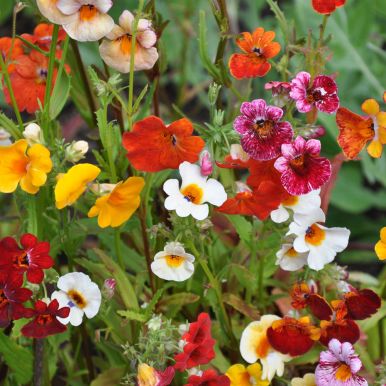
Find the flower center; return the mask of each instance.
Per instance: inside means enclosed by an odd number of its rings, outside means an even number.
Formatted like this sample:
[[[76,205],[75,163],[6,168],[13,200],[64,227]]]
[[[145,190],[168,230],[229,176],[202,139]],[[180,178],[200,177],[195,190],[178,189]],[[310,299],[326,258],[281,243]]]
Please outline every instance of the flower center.
[[[254,132],[262,139],[266,139],[271,137],[273,133],[274,127],[274,122],[269,120],[264,120],[260,119],[255,122],[252,127],[253,127]]]
[[[255,350],[258,357],[261,358],[265,358],[268,354],[268,353],[270,346],[266,333],[260,339],[257,345]]]
[[[257,57],[258,55],[258,57],[263,55],[263,50],[259,47],[254,47],[253,50],[253,54],[254,52]]]
[[[308,103],[314,103],[318,101],[323,100],[323,98],[326,93],[327,92],[323,89],[313,89],[315,90],[309,90],[307,93],[307,95],[306,99]]]
[[[347,364],[343,363],[338,367],[338,368],[335,375],[336,379],[340,381],[345,382],[351,377],[351,370],[349,366]]]
[[[96,16],[98,12],[97,8],[93,5],[89,4],[86,4],[81,7],[79,11],[81,21],[88,21],[92,19]]]
[[[29,266],[29,261],[28,254],[26,251],[22,251],[19,255],[15,256],[13,260],[13,264],[15,267],[28,268]]]
[[[41,314],[43,315],[39,315],[36,319],[37,323],[41,325],[46,325],[50,323],[54,318],[54,316],[49,314]]]
[[[4,306],[9,303],[8,300],[8,299],[5,294],[3,289],[0,289],[0,308]]]
[[[49,71],[45,68],[38,68],[36,71],[37,76],[36,79],[36,83],[41,84],[45,83],[47,78],[48,72]]]
[[[289,249],[286,253],[287,256],[293,258],[298,256],[298,253],[293,247]]]
[[[299,200],[299,197],[297,196],[289,196],[289,197],[285,199],[282,203],[283,206],[289,207],[293,206],[297,204]]]
[[[120,44],[120,49],[122,53],[126,55],[130,55],[131,53],[131,46],[132,38],[130,34],[126,34],[121,36],[116,39]]]
[[[315,224],[312,224],[306,231],[305,239],[307,243],[317,246],[321,245],[323,241],[325,238],[325,231]]]
[[[165,256],[166,261],[169,267],[176,268],[180,266],[181,266],[185,259],[184,257],[176,255],[169,255]]]
[[[69,290],[67,294],[70,298],[73,301],[68,303],[68,305],[71,307],[70,303],[74,304],[72,306],[75,304],[78,308],[82,309],[86,307],[87,306],[87,302],[86,300],[81,293],[76,290]]]
[[[188,202],[192,202],[194,204],[199,204],[202,202],[203,194],[203,190],[196,184],[190,184],[180,190],[182,191],[181,192],[184,197]]]

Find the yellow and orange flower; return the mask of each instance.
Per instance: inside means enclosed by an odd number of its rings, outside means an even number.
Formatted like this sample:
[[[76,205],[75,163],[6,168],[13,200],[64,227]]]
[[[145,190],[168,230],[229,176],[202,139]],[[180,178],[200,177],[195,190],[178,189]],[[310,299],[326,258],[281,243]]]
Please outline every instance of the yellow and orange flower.
[[[381,260],[385,260],[386,258],[386,227],[383,227],[380,232],[380,240],[376,243],[375,248],[375,252],[379,259]]]
[[[15,191],[19,183],[22,190],[31,194],[36,194],[41,186],[45,185],[47,178],[47,174],[52,170],[52,163],[49,150],[41,144],[36,144],[28,148],[27,140],[22,139],[9,146],[0,146],[0,192],[5,193],[11,193]]]
[[[271,64],[267,61],[278,54],[281,48],[280,44],[277,42],[272,42],[275,37],[275,32],[271,31],[264,31],[264,28],[260,27],[255,29],[253,33],[245,32],[242,33],[242,38],[236,40],[236,43],[243,53],[236,53],[231,56],[229,62],[229,66],[232,76],[238,79],[258,77],[265,76],[271,68]]]
[[[262,380],[262,369],[260,363],[256,363],[246,367],[241,364],[236,364],[231,366],[227,371],[225,375],[230,379],[230,386],[267,386],[271,383],[267,380]]]

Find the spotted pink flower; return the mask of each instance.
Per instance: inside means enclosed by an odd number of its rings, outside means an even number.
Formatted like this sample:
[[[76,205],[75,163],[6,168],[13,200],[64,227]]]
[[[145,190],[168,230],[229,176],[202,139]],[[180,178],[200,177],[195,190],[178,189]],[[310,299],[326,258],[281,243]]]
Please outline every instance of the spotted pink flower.
[[[328,159],[319,156],[321,148],[320,141],[313,139],[307,141],[299,135],[292,144],[284,144],[281,146],[282,156],[276,160],[274,166],[281,174],[281,182],[289,194],[297,196],[308,193],[319,188],[328,181],[331,175],[331,165]]]
[[[259,160],[270,160],[280,155],[280,150],[283,143],[291,142],[293,135],[292,125],[288,122],[279,122],[283,115],[283,110],[277,107],[267,105],[263,99],[258,99],[251,102],[243,102],[240,109],[241,115],[234,120],[234,128],[241,136],[241,144],[245,152],[254,159]]]
[[[300,72],[291,82],[291,86],[290,97],[296,101],[296,106],[299,112],[304,113],[310,112],[314,105],[319,111],[331,114],[335,112],[339,106],[339,99],[337,95],[337,86],[335,82],[331,77],[323,75],[317,76],[311,84],[311,75],[306,72]]]
[[[368,382],[362,377],[357,374],[361,368],[362,364],[351,343],[346,342],[341,344],[337,339],[333,339],[329,342],[328,351],[321,352],[319,364],[316,369],[315,376],[316,386],[323,386],[327,385],[336,386],[368,386]]]

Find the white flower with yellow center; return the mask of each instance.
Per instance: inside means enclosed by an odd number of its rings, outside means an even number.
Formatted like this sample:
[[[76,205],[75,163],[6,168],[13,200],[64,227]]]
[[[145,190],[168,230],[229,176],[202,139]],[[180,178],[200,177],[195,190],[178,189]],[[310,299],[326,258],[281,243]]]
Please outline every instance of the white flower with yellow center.
[[[159,252],[155,255],[154,260],[151,265],[152,272],[161,279],[180,282],[189,279],[194,273],[194,263],[195,258],[193,255],[186,253],[182,244],[178,242],[170,242],[165,245],[164,251]]]
[[[273,315],[263,315],[259,321],[251,322],[243,331],[240,342],[240,351],[241,355],[245,361],[251,364],[260,360],[262,365],[262,375],[261,379],[271,381],[275,375],[282,376],[284,372],[284,363],[290,360],[290,356],[281,354],[273,349],[270,344],[267,337],[267,331],[271,326],[273,322],[280,319],[280,317]]]
[[[288,271],[296,271],[300,269],[307,264],[308,253],[303,253],[297,252],[294,248],[292,243],[283,243],[281,248],[276,254],[277,259],[276,261],[276,265],[279,265],[283,270]]]
[[[66,318],[56,317],[62,324],[66,324],[70,323],[74,326],[79,326],[82,322],[84,313],[90,320],[98,313],[101,303],[101,292],[98,286],[93,282],[91,280],[89,276],[80,272],[74,272],[63,275],[59,279],[57,285],[60,291],[54,291],[50,299],[56,299],[59,303],[59,307],[70,307],[70,315]]]
[[[198,220],[203,220],[208,217],[209,212],[209,208],[206,202],[216,206],[220,206],[227,200],[227,195],[224,188],[221,183],[211,178],[209,179],[205,176],[201,176],[201,171],[199,166],[185,161],[179,165],[179,171],[182,179],[181,188],[177,179],[171,179],[166,181],[163,186],[164,191],[168,196],[165,201],[165,208],[169,210],[175,210],[178,217],[186,217],[191,215]]]
[[[317,223],[321,222],[325,222],[325,213],[319,208],[308,214],[294,214],[294,222],[290,223],[288,235],[295,235],[293,246],[295,250],[300,253],[308,253],[307,263],[309,267],[315,270],[321,270],[327,264],[333,261],[337,253],[342,251],[347,247],[349,238],[350,232],[347,228],[333,227],[335,228],[327,228]]]
[[[281,203],[278,209],[272,211],[270,215],[272,221],[276,223],[282,223],[288,220],[290,216],[290,211],[287,210],[290,209],[295,214],[306,214],[320,207],[321,203],[320,193],[320,189],[318,189],[304,195],[295,196],[291,196],[287,199]]]

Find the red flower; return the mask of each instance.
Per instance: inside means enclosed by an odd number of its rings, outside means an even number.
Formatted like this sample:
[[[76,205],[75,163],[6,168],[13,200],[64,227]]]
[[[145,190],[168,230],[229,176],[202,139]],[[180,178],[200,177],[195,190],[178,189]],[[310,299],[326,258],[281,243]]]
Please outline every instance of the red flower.
[[[187,386],[230,386],[230,380],[227,376],[223,375],[218,375],[216,371],[211,369],[204,371],[202,375],[200,376],[195,375],[191,375],[188,379],[188,384],[184,385]]]
[[[66,331],[67,327],[58,321],[56,317],[65,318],[70,314],[70,308],[68,307],[59,308],[59,304],[57,300],[53,299],[48,306],[45,302],[39,300],[35,302],[33,315],[34,319],[22,327],[21,331],[23,335],[32,338],[43,338],[47,336],[57,334]]]
[[[45,51],[49,51],[51,44],[54,25],[53,24],[41,23],[36,26],[33,32],[33,35],[27,34],[20,35],[25,39],[38,46]],[[58,35],[58,44],[65,39],[66,35],[65,31],[60,27]]]
[[[24,53],[23,46],[23,42],[19,39],[14,39],[13,46],[12,45],[12,38],[8,37],[2,37],[0,40],[0,53],[3,57],[5,63],[9,63],[8,66],[8,72],[11,73],[15,68],[14,60],[17,58]],[[12,50],[11,52],[11,46]]]
[[[373,291],[369,289],[365,289],[361,290],[353,289],[352,291],[345,294],[344,297],[345,305],[347,309],[347,317],[354,320],[362,320],[368,318],[372,315],[375,314],[381,305],[381,300],[379,296]]]
[[[0,252],[1,256],[0,265],[0,271],[13,271],[22,274],[26,272],[27,279],[29,282],[38,284],[42,282],[44,275],[43,269],[47,269],[52,267],[54,263],[52,258],[49,256],[50,246],[49,242],[39,242],[35,236],[31,234],[25,234],[21,237],[20,241],[23,248],[19,248],[17,242],[12,237],[6,237],[0,241]],[[20,279],[22,279],[22,275],[20,275]]]
[[[184,346],[183,352],[176,355],[174,358],[176,362],[174,366],[175,369],[181,371],[181,372],[191,368],[199,365],[203,365],[208,363],[215,358],[215,353],[213,348],[215,343],[215,340],[209,337],[200,344],[188,343]]]
[[[327,346],[331,339],[338,339],[341,343],[348,342],[353,344],[359,340],[360,335],[360,331],[358,325],[354,321],[349,319],[344,319],[340,320],[336,319],[338,320],[328,321],[322,320],[320,324],[321,330],[321,335],[319,340],[323,345]]]
[[[344,5],[346,1],[347,0],[312,0],[312,5],[315,11],[321,14],[329,14],[333,12],[339,7]]]
[[[154,116],[150,116],[134,124],[133,131],[123,135],[123,146],[128,152],[127,157],[132,164],[137,170],[149,172],[155,172],[166,169],[177,169],[180,164],[185,161],[193,163],[197,161],[200,153],[205,144],[202,138],[192,135],[193,131],[193,126],[191,122],[184,118],[176,121],[167,126],[163,122],[160,118]]]
[[[198,317],[196,322],[189,323],[189,331],[185,333],[182,337],[182,339],[189,343],[200,344],[209,339],[212,339],[211,334],[211,321],[209,315],[206,313],[200,313]]]

